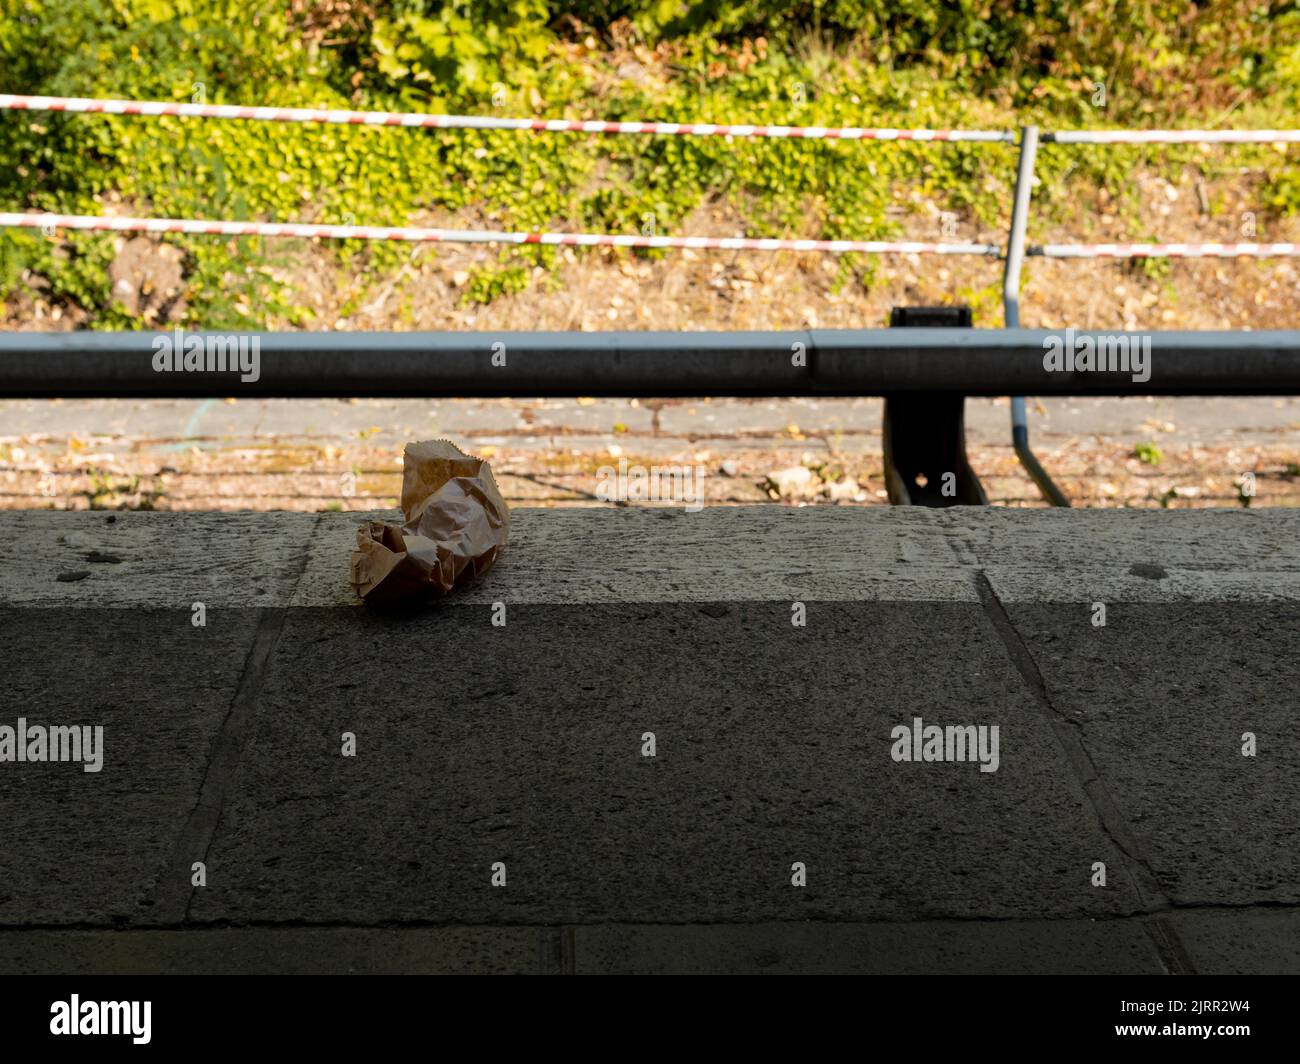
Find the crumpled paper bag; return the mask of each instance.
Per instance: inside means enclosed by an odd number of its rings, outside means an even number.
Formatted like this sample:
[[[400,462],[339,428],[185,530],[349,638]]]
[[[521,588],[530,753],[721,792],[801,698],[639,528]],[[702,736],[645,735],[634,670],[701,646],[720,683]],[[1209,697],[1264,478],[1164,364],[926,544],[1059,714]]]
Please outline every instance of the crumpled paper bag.
[[[351,558],[351,582],[366,603],[386,604],[411,603],[441,597],[477,579],[492,566],[507,540],[510,514],[486,461],[466,455],[445,439],[407,444],[404,453],[404,471],[401,503],[406,522],[400,526],[376,521],[368,522],[357,531],[357,548]]]

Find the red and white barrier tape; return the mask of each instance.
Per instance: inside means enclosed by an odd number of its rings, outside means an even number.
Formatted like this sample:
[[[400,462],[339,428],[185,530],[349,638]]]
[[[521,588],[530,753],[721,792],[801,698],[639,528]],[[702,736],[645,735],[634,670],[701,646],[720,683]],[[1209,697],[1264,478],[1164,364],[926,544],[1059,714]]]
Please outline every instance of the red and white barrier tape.
[[[1239,257],[1275,257],[1300,255],[1300,244],[1292,243],[1232,243],[1172,244],[1052,244],[1030,247],[1026,254],[1054,258],[1135,258],[1158,257],[1181,258],[1208,257],[1226,258]]]
[[[633,248],[704,249],[885,254],[916,254],[1002,256],[1001,246],[990,244],[692,236],[688,237],[476,230],[297,223],[240,222],[219,220],[139,218],[0,212],[0,228],[196,234],[200,235],[283,237],[310,239],[348,239],[427,243],[477,243],[526,245],[607,246]],[[1120,244],[1053,244],[1029,246],[1027,255],[1056,258],[1105,258],[1284,257],[1300,255],[1300,243]]]
[[[221,221],[17,213],[0,213],[0,228],[52,229],[214,235],[376,240],[381,241],[557,245],[849,253],[966,255],[1001,256],[1000,245],[980,244],[711,237],[691,237],[453,230],[433,228]]]
[[[687,123],[521,119],[423,113],[217,105],[0,94],[0,110],[48,111],[124,115],[189,117],[296,123],[314,123],[421,128],[458,128],[588,133],[895,141],[1014,142],[1015,134],[1009,131],[948,130]]]
[[[1006,131],[913,129],[690,123],[518,119],[483,116],[313,108],[291,108],[0,94],[0,110],[15,110],[209,118],[277,122],[437,128],[456,128],[591,133],[898,141],[998,142],[1015,143],[1016,133]],[[1087,130],[1044,132],[1042,140],[1065,144],[1300,143],[1300,130]]]
[[[1161,130],[1143,131],[1105,130],[1101,131],[1058,131],[1044,134],[1043,140],[1063,144],[1190,144],[1194,143],[1213,144],[1286,143],[1300,143],[1300,130]]]

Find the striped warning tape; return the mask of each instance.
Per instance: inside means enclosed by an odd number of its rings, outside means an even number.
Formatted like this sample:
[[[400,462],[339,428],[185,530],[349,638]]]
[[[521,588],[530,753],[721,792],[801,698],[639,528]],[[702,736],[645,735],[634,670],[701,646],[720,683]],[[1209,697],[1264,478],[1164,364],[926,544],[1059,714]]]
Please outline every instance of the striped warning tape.
[[[555,132],[893,141],[1015,142],[1015,133],[1008,131],[951,130],[652,122],[551,120],[420,113],[196,104],[0,94],[0,110],[47,111],[125,115],[190,117],[296,123],[313,123],[420,128],[464,128]]]
[[[1055,258],[1135,258],[1158,257],[1181,258],[1208,257],[1228,258],[1237,257],[1271,257],[1300,255],[1300,243],[1210,243],[1192,244],[1178,243],[1156,244],[1129,244],[1049,244],[1027,248],[1027,254]]]
[[[163,219],[22,213],[0,213],[0,228],[166,233],[201,235],[247,236],[423,242],[557,245],[812,252],[1001,256],[1000,245],[990,244],[752,238],[742,237],[686,237],[502,231],[293,223],[276,223],[186,219]]]
[[[475,243],[527,245],[604,246],[632,248],[702,249],[848,253],[966,255],[1000,257],[1003,249],[995,244],[690,236],[686,237],[544,232],[524,232],[298,223],[243,222],[217,220],[120,217],[0,212],[0,228],[162,233],[438,243]],[[1280,257],[1300,255],[1300,243],[1124,243],[1120,244],[1053,244],[1029,246],[1026,255],[1055,258],[1107,258]]]
[[[1300,130],[1276,130],[1156,130],[1142,131],[1118,130],[1050,132],[1043,134],[1042,140],[1063,144],[1190,144],[1194,143],[1213,144],[1300,143]]]
[[[0,94],[0,110],[15,110],[126,115],[192,117],[275,122],[437,128],[467,128],[553,132],[898,141],[1016,142],[1015,132],[1002,130],[908,129],[861,127],[827,127],[772,125],[504,118],[500,117],[320,108],[295,108]],[[1300,143],[1300,130],[1096,130],[1044,132],[1041,140],[1063,144]]]

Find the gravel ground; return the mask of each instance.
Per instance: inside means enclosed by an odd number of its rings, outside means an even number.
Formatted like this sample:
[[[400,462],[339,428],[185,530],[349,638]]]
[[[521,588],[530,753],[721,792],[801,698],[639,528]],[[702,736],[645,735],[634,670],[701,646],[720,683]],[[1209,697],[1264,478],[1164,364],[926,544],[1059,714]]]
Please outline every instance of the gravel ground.
[[[0,437],[0,508],[212,510],[362,510],[395,506],[400,489],[402,448],[405,441],[443,436],[490,460],[511,505],[558,506],[607,505],[598,493],[602,472],[627,466],[697,466],[707,504],[884,505],[879,401],[577,400],[342,402],[259,401],[186,403],[87,401],[0,403],[0,422],[17,432]],[[1300,503],[1300,401],[1267,399],[1167,400],[1048,400],[1031,403],[1036,452],[1076,505],[1094,507],[1290,506]],[[969,454],[992,502],[1015,506],[1043,505],[1008,444],[1005,399],[968,403]]]

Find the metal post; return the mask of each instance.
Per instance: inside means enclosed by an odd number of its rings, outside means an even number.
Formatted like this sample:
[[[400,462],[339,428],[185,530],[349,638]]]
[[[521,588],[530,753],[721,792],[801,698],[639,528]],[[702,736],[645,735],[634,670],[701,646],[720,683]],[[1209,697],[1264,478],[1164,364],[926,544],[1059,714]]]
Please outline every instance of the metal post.
[[[884,395],[882,438],[884,476],[890,504],[941,507],[961,505],[988,505],[988,498],[967,456],[964,427],[964,391],[919,391],[899,390]],[[896,307],[891,311],[890,328],[972,328],[972,314],[970,306]]]
[[[1006,328],[1020,328],[1020,279],[1025,253],[1025,243],[1035,161],[1038,142],[1038,127],[1032,125],[1021,127],[1020,151],[1004,278],[1004,324]],[[1050,505],[1069,507],[1069,501],[1038,461],[1029,446],[1026,404],[1023,396],[1012,396],[1011,400],[1012,434],[1013,446],[1020,461]]]

